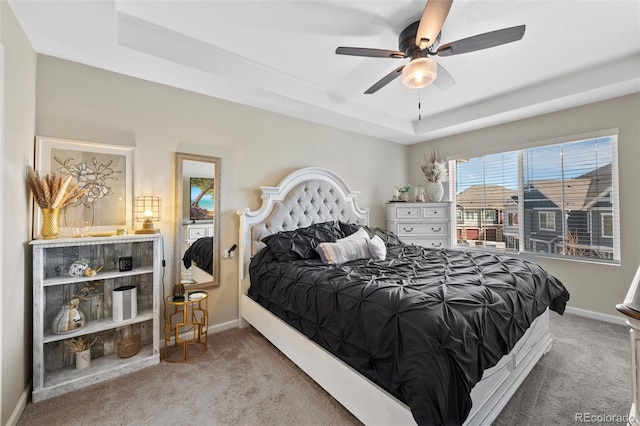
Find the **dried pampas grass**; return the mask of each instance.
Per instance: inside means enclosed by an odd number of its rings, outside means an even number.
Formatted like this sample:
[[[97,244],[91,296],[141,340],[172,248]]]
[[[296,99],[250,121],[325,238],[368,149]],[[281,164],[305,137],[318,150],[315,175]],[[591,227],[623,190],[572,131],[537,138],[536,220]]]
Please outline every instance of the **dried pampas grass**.
[[[36,202],[41,208],[45,208],[52,209],[61,208],[76,200],[86,193],[88,189],[79,189],[79,184],[71,184],[72,177],[68,175],[65,179],[60,175],[54,172],[48,174],[42,178],[39,175],[33,168],[29,167],[27,178],[27,183],[33,194]]]
[[[64,341],[65,344],[71,352],[75,353],[82,352],[89,349],[97,342],[99,337],[95,337],[93,341],[89,343],[89,342],[81,338],[72,338]]]
[[[446,161],[442,159],[437,151],[433,150],[429,158],[427,158],[425,153],[425,163],[420,167],[423,173],[427,180],[427,181],[436,183],[443,182],[447,182],[448,178],[448,171]]]

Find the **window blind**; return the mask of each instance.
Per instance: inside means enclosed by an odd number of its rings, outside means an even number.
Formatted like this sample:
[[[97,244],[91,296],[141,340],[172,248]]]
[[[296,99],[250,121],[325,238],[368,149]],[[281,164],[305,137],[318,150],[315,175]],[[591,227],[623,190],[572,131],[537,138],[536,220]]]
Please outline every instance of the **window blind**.
[[[457,245],[484,247],[493,249],[615,261],[619,261],[619,222],[617,192],[617,135],[610,135],[484,155],[451,161],[452,177],[455,192]]]

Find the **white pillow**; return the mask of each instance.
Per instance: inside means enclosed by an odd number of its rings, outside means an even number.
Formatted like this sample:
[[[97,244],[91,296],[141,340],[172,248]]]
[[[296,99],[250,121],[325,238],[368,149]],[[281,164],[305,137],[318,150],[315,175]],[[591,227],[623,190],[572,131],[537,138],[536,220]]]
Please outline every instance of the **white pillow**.
[[[370,239],[369,235],[364,228],[360,227],[357,231],[350,235],[340,239],[336,240],[336,242],[340,242],[347,241],[362,239]]]
[[[365,259],[371,257],[368,244],[369,238],[365,239],[357,239],[344,241],[333,243],[319,243],[315,250],[318,252],[323,263],[328,264],[337,264],[359,259]]]
[[[367,240],[369,250],[372,258],[376,260],[385,260],[387,252],[386,246],[382,238],[375,234],[373,238]]]

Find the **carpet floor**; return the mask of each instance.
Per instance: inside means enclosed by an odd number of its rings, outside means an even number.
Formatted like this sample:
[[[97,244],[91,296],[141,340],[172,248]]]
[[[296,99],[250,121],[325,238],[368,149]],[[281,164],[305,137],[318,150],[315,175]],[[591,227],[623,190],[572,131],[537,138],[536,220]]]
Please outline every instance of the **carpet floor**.
[[[37,403],[28,402],[17,425],[163,425],[186,424],[225,425],[360,425],[354,417],[252,328],[227,330],[210,336],[209,351],[196,361],[186,364],[163,363],[128,375]],[[568,314],[561,316],[551,312],[551,331],[554,341],[552,351],[542,358],[494,423],[495,426],[531,425],[576,425],[578,417],[602,420],[596,424],[623,424],[615,421],[628,413],[631,400],[628,329],[623,326],[596,321]]]

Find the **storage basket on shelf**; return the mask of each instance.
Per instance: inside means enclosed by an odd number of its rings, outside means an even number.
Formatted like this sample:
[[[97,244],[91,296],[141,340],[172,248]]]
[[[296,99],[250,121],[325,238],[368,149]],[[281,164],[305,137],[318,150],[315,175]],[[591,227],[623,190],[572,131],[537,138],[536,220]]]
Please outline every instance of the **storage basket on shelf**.
[[[123,358],[128,358],[133,356],[137,354],[140,348],[140,334],[124,337],[118,342],[117,349],[117,353],[118,357]]]

